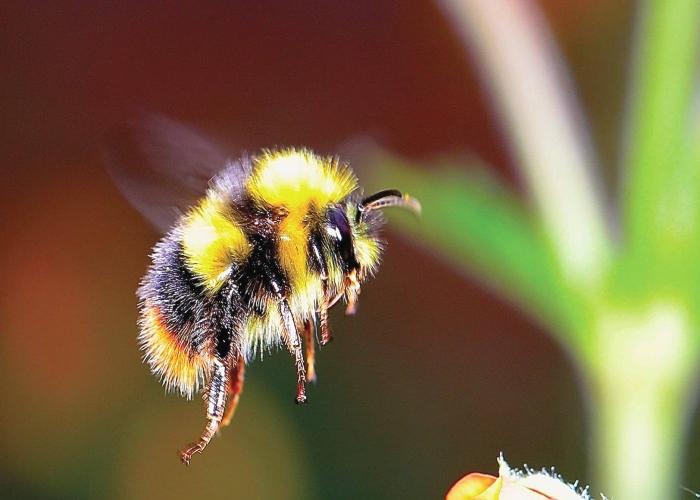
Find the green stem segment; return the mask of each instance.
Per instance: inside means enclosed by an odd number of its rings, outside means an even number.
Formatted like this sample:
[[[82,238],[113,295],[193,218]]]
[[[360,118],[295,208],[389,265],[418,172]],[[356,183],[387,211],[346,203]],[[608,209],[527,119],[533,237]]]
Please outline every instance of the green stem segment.
[[[626,168],[623,196],[626,232],[632,249],[643,257],[648,253],[656,254],[664,250],[663,246],[675,240],[676,225],[673,221],[685,208],[683,197],[678,204],[678,187],[696,181],[694,168],[688,169],[684,160],[688,147],[694,147],[695,140],[689,141],[687,132],[691,116],[691,103],[696,83],[700,3],[696,0],[646,0],[637,35],[635,75],[632,82],[628,129]]]
[[[616,500],[671,499],[679,495],[681,482],[679,472],[683,454],[683,440],[687,418],[691,410],[692,400],[688,396],[692,391],[695,350],[690,344],[691,332],[682,309],[666,304],[657,303],[651,308],[623,313],[606,313],[599,326],[597,348],[591,358],[593,365],[588,373],[594,377],[592,397],[593,411],[593,460],[597,482],[607,497]]]
[[[562,272],[566,279],[581,287],[593,287],[606,268],[610,245],[602,201],[595,180],[596,161],[588,145],[587,134],[580,119],[582,114],[566,76],[566,69],[539,9],[532,3],[519,0],[482,1],[440,0],[466,46],[471,47],[506,128],[525,180]]]

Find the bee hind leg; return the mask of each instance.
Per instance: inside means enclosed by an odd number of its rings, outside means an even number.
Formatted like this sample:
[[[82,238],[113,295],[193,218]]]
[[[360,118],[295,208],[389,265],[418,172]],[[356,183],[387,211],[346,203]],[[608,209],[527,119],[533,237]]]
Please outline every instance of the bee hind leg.
[[[221,422],[221,428],[229,425],[234,415],[243,391],[245,376],[245,361],[243,356],[239,356],[234,364],[227,386],[228,390],[229,402]]]
[[[192,457],[195,453],[201,453],[208,444],[217,431],[223,418],[225,407],[228,375],[226,367],[222,361],[217,359],[214,363],[212,374],[206,397],[207,405],[207,416],[208,422],[198,441],[189,445],[187,448],[179,452],[181,460],[185,465],[189,465]]]
[[[324,290],[323,297],[319,306],[319,321],[320,325],[321,335],[320,345],[324,346],[330,343],[333,339],[333,338],[328,325],[328,311],[331,306],[330,301],[328,297],[325,282],[324,284]]]
[[[304,334],[306,346],[306,365],[307,375],[306,377],[309,382],[316,382],[317,378],[315,367],[315,348],[314,327],[312,321],[306,320],[304,323]]]

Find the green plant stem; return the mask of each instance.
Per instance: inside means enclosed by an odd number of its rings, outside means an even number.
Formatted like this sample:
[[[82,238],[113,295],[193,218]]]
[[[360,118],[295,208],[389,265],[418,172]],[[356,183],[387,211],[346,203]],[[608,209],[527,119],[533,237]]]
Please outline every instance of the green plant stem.
[[[696,83],[700,3],[696,0],[646,0],[644,4],[637,35],[635,73],[632,80],[625,168],[625,185],[622,193],[627,237],[631,249],[644,258],[663,252],[669,243],[674,244],[678,230],[675,220],[679,217],[697,217],[696,213],[685,215],[676,212],[685,210],[686,197],[678,196],[678,188],[696,181],[695,165],[688,166],[684,160],[688,147],[694,146],[695,140],[690,140],[687,133],[691,120],[691,103]],[[695,225],[684,220],[680,222],[691,228]]]
[[[671,385],[666,388],[672,395],[660,390],[652,390],[643,394],[633,394],[609,380],[603,379],[598,381],[594,403],[597,409],[593,419],[593,455],[596,483],[601,484],[607,497],[618,500],[659,499],[671,499],[680,487],[679,469],[682,450],[683,423],[687,404],[683,395],[688,393],[682,388]]]
[[[603,314],[587,372],[592,379],[592,459],[597,484],[608,498],[619,500],[659,499],[670,500],[680,493],[680,471],[686,422],[692,405],[692,393],[697,350],[691,340],[694,333],[682,309],[671,304],[658,302],[647,308],[622,312],[608,311]]]
[[[517,162],[564,276],[579,287],[594,287],[605,270],[610,247],[605,217],[605,206],[596,185],[596,159],[588,143],[586,130],[581,120],[582,112],[571,88],[564,63],[551,37],[544,19],[535,3],[518,0],[485,1],[440,0],[466,46],[472,49],[509,137]]]

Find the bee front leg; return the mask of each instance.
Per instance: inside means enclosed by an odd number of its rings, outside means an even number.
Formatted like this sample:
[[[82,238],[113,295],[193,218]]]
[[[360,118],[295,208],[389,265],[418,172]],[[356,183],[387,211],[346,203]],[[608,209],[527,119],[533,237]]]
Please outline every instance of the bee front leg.
[[[228,377],[227,369],[223,362],[217,359],[214,364],[206,398],[207,404],[207,416],[208,422],[198,441],[189,445],[186,449],[180,451],[181,460],[185,465],[189,465],[191,459],[194,454],[202,452],[217,431],[224,415]]]
[[[328,296],[328,270],[326,262],[322,252],[320,242],[316,239],[312,239],[311,246],[310,244],[312,260],[317,271],[319,272],[322,285],[322,297],[319,306],[319,319],[321,334],[320,345],[325,346],[333,339],[328,326],[328,310],[330,307],[330,299]],[[311,376],[308,378],[311,380]]]
[[[284,335],[289,350],[294,356],[297,373],[297,388],[296,403],[301,404],[306,402],[305,384],[306,378],[305,364],[302,349],[301,342],[291,310],[286,299],[280,300],[280,313],[283,321]]]

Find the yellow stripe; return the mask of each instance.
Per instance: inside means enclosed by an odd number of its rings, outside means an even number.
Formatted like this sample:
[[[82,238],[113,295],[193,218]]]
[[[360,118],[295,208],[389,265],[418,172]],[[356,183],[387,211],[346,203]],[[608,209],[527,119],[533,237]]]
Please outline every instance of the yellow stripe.
[[[289,213],[280,223],[278,230],[278,254],[280,263],[292,285],[293,288],[299,287],[300,283],[308,274],[307,263],[308,230],[303,221],[304,212],[299,211],[295,211]]]
[[[187,264],[191,271],[196,274],[209,293],[216,292],[223,284],[231,272],[231,265],[245,259],[250,252],[250,246],[243,231],[226,213],[227,208],[225,202],[211,195],[206,198],[186,216],[182,229],[182,242]]]
[[[284,207],[290,211],[299,210],[307,210],[310,204],[320,207],[339,202],[353,191],[357,186],[356,180],[348,167],[338,163],[335,159],[318,157],[308,150],[287,149],[274,152],[267,152],[256,158],[253,173],[247,185],[249,192],[255,197],[274,207]]]
[[[247,186],[248,192],[259,201],[279,211],[284,217],[279,226],[278,243],[278,251],[280,263],[294,288],[306,288],[309,281],[314,279],[307,268],[308,224],[310,219],[331,204],[339,203],[357,188],[356,179],[348,167],[331,158],[319,157],[307,150],[288,149],[275,152],[267,152],[256,159],[253,172]]]

